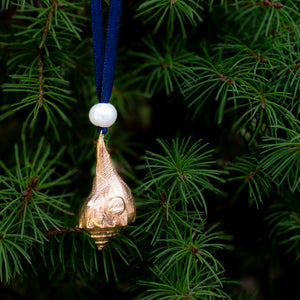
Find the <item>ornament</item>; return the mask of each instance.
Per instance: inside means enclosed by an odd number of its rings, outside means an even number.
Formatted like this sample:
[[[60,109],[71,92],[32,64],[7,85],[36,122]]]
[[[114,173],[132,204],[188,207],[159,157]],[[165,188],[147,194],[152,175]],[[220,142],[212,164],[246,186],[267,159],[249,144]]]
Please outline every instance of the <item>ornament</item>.
[[[112,126],[117,117],[117,112],[113,105],[109,103],[112,91],[117,49],[118,34],[119,30],[122,0],[113,0],[109,1],[109,15],[106,44],[104,40],[103,16],[102,11],[102,0],[91,0],[91,10],[95,73],[96,90],[98,99],[100,103],[96,104],[90,109],[89,116],[90,121],[101,130],[97,145],[97,155],[96,172],[93,183],[92,190],[82,207],[79,216],[79,228],[86,230],[95,241],[99,250],[103,248],[112,236],[117,234],[120,228],[135,220],[135,203],[130,189],[118,174],[113,165],[110,156],[105,148],[104,137],[103,133],[107,132],[107,127]]]
[[[96,172],[93,183],[92,190],[82,207],[79,216],[79,228],[86,230],[94,240],[99,250],[100,250],[105,246],[112,236],[115,236],[121,228],[131,222],[134,222],[136,213],[135,204],[132,194],[128,186],[121,178],[114,167],[109,154],[106,149],[104,141],[104,136],[101,132],[97,144],[97,153]]]

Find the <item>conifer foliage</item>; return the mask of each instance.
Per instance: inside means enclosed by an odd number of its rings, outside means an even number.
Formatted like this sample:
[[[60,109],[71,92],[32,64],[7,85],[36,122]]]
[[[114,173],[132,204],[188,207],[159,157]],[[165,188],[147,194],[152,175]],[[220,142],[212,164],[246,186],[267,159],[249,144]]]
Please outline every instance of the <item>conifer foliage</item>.
[[[90,191],[95,167],[95,141],[98,132],[88,121],[88,109],[97,102],[94,73],[90,11],[90,1],[26,0],[0,0],[0,98],[0,294],[11,299],[25,297],[51,299],[54,290],[58,298],[86,299],[91,296],[128,299],[296,299],[300,297],[300,290],[291,272],[300,265],[300,208],[299,204],[300,162],[300,126],[299,122],[300,76],[300,1],[252,0],[233,1],[221,0],[123,0],[115,78],[111,102],[118,109],[118,120],[105,136],[106,143],[119,172],[132,188],[137,208],[137,219],[114,237],[102,251],[98,251],[89,236],[77,227],[78,210]],[[103,1],[104,18],[107,23],[109,1]]]

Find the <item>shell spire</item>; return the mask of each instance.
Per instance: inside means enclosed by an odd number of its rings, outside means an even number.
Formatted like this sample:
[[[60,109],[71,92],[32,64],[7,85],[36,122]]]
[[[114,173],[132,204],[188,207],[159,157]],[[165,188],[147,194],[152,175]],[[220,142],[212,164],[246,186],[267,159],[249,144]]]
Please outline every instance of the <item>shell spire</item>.
[[[111,237],[117,234],[121,227],[126,226],[129,222],[134,222],[136,212],[134,199],[130,189],[117,172],[107,151],[104,141],[104,136],[101,132],[97,144],[96,159],[97,157],[96,167],[96,171],[91,192],[85,201],[81,209],[79,216],[79,228],[86,230],[95,241],[99,250],[100,250],[104,247]]]

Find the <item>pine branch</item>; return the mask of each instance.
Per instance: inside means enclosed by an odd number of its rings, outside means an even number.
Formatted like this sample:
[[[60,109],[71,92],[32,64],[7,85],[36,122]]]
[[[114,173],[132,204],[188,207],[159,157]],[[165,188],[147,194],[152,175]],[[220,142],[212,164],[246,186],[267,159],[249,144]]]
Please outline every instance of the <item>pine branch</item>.
[[[42,139],[31,161],[27,153],[26,144],[23,145],[23,149],[24,165],[21,165],[19,158],[19,151],[17,146],[15,147],[16,173],[12,173],[4,163],[0,161],[0,166],[6,172],[6,176],[0,175],[0,183],[5,187],[0,191],[3,201],[1,205],[1,216],[9,215],[9,218],[3,218],[0,223],[0,231],[6,232],[11,226],[20,235],[32,236],[38,242],[43,242],[45,239],[42,233],[43,228],[47,230],[51,226],[57,228],[61,226],[61,220],[58,219],[55,212],[63,210],[69,205],[65,202],[65,198],[72,195],[63,193],[58,197],[50,195],[50,191],[53,187],[66,185],[70,182],[68,178],[74,173],[74,170],[67,173],[54,179],[53,175],[55,171],[54,167],[65,149],[61,149],[54,158],[50,159],[50,148],[49,146],[44,149],[43,141]]]
[[[143,183],[143,188],[147,190],[154,185],[158,184],[164,186],[170,186],[170,191],[167,197],[167,206],[170,202],[170,199],[173,198],[173,205],[177,205],[175,199],[183,200],[187,203],[191,202],[195,209],[198,211],[200,205],[206,214],[207,210],[207,207],[203,191],[207,189],[215,193],[219,193],[218,189],[214,187],[210,180],[222,180],[219,176],[223,172],[210,167],[215,163],[211,158],[212,150],[206,150],[207,144],[200,145],[201,141],[195,143],[190,146],[190,138],[186,140],[184,138],[181,143],[178,139],[172,141],[172,144],[158,140],[165,153],[165,156],[148,151],[147,162],[147,166],[150,170],[147,180]],[[172,194],[175,193],[176,197]]]
[[[152,31],[157,32],[162,25],[166,23],[167,27],[168,35],[172,36],[177,22],[178,22],[184,39],[188,38],[187,37],[186,28],[186,23],[190,23],[193,27],[194,26],[203,21],[200,12],[203,8],[198,1],[189,0],[185,1],[179,0],[165,1],[155,0],[143,1],[138,8],[136,17],[140,17],[144,18],[145,22],[151,22],[155,21],[156,25]],[[211,3],[214,1],[208,1]]]
[[[289,128],[278,126],[278,129],[282,130],[286,133],[286,137],[279,138],[275,137],[265,137],[263,147],[265,149],[263,152],[264,156],[261,161],[261,165],[263,165],[265,170],[276,184],[280,186],[285,183],[289,188],[292,193],[299,189],[300,177],[300,171],[298,167],[300,160],[300,153],[299,151],[300,147],[299,140],[300,128],[297,120],[293,125],[294,128]]]
[[[164,89],[167,95],[172,94],[176,88],[181,89],[180,83],[191,79],[193,75],[189,67],[195,58],[193,53],[190,53],[184,50],[184,45],[182,42],[178,42],[179,37],[172,39],[170,38],[156,42],[152,39],[142,40],[147,48],[147,52],[130,52],[130,55],[136,58],[135,63],[134,75],[141,77],[142,88],[145,92],[145,97],[152,97],[154,93],[159,92]]]
[[[274,2],[266,0],[262,1],[254,1],[250,2],[246,1],[239,1],[237,5],[241,8],[228,17],[234,19],[243,26],[237,26],[236,29],[239,33],[245,32],[249,32],[253,33],[253,40],[255,41],[264,35],[264,36],[268,36],[275,32],[282,32],[285,30],[292,30],[298,41],[300,37],[295,20],[299,17],[299,13],[297,5],[290,1],[288,5],[284,5],[279,2]],[[245,19],[241,22],[241,18]],[[231,4],[236,7],[236,4]],[[251,24],[257,24],[254,26]]]
[[[299,207],[298,202],[291,193],[284,199],[277,199],[277,201],[270,206],[269,210],[270,214],[268,215],[267,220],[269,224],[270,230],[270,236],[274,244],[275,245],[279,245],[280,249],[284,249],[285,252],[290,253],[297,263],[300,258],[300,250],[299,246],[300,238],[300,224]]]
[[[19,19],[22,25],[16,26],[16,35],[26,38],[25,49],[21,41],[17,40],[10,45],[11,49],[14,54],[13,58],[8,61],[9,67],[15,75],[10,76],[19,83],[7,83],[3,85],[5,92],[17,92],[22,96],[22,101],[15,103],[15,109],[11,110],[6,106],[2,106],[2,112],[1,119],[9,117],[20,110],[27,110],[30,106],[29,117],[31,130],[36,127],[39,114],[45,114],[47,120],[44,124],[47,129],[51,125],[57,137],[59,140],[58,122],[57,117],[62,118],[64,122],[71,125],[70,121],[63,109],[64,106],[69,108],[68,102],[75,100],[70,96],[69,83],[65,78],[66,74],[62,76],[65,64],[67,63],[66,56],[70,57],[73,50],[69,40],[65,38],[66,32],[71,32],[75,38],[80,39],[79,33],[81,29],[76,25],[81,16],[75,16],[71,13],[72,9],[78,9],[76,5],[65,2],[63,5],[54,0],[48,8],[40,4],[37,8],[31,4],[26,4],[24,9],[28,15],[20,14],[17,13],[15,17]],[[56,28],[63,28],[62,32],[56,34]],[[23,60],[26,55],[27,62],[25,64],[18,61]],[[64,49],[62,52],[62,45],[64,45]],[[43,13],[44,8],[47,14]],[[70,17],[73,18],[71,23]]]
[[[229,182],[237,180],[241,182],[240,188],[236,191],[235,197],[237,197],[244,188],[248,189],[250,204],[253,200],[258,208],[262,204],[264,199],[268,198],[272,190],[270,181],[272,180],[265,171],[263,166],[254,155],[250,157],[237,157],[235,161],[228,164],[225,168],[232,174],[228,180]]]

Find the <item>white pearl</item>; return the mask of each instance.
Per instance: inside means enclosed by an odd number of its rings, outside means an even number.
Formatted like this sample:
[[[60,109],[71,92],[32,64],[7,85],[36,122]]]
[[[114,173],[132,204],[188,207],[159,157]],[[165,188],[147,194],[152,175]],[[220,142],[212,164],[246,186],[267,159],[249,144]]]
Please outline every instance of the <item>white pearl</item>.
[[[89,118],[91,123],[97,126],[102,127],[109,127],[113,125],[117,118],[117,112],[115,108],[112,104],[108,103],[98,103],[91,107],[91,108],[89,112]]]

